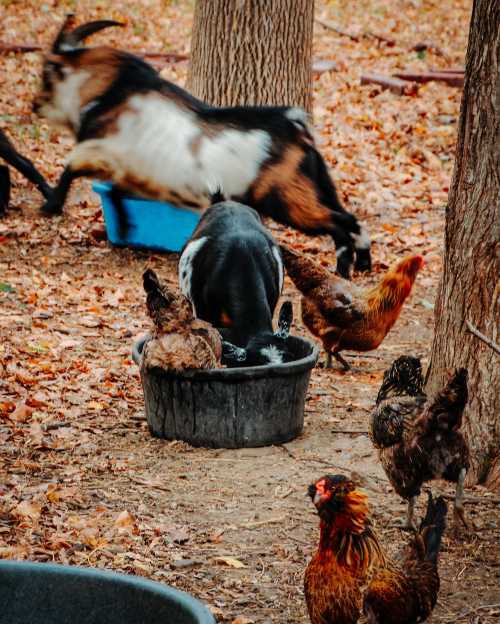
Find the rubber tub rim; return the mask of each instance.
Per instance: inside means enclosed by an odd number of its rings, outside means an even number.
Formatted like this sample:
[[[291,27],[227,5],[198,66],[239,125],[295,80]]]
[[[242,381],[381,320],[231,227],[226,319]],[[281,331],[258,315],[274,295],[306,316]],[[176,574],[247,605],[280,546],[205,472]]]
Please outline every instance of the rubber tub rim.
[[[295,336],[289,336],[294,340],[310,345],[311,352],[305,357],[285,363],[264,365],[249,367],[241,367],[214,369],[186,370],[181,373],[170,373],[161,369],[165,376],[185,379],[229,382],[231,383],[238,380],[245,380],[258,379],[266,377],[287,376],[296,375],[313,369],[319,357],[319,348],[317,344],[306,338]],[[134,342],[132,350],[132,359],[140,368],[143,348],[146,342],[152,338],[149,333]]]
[[[46,572],[54,577],[68,575],[100,581],[107,583],[114,581],[149,593],[153,593],[178,604],[190,615],[202,624],[215,624],[215,620],[206,606],[190,594],[161,583],[140,577],[128,575],[109,570],[102,570],[97,568],[35,562],[10,560],[2,560],[0,564],[0,579],[3,574],[11,572],[17,573],[21,570],[26,570],[26,576]]]

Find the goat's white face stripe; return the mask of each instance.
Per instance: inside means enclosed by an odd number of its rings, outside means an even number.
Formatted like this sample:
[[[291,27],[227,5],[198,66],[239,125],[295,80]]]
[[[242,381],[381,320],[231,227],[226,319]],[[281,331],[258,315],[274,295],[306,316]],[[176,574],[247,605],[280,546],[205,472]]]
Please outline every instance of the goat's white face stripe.
[[[280,253],[277,247],[273,246],[272,249],[273,256],[275,257],[277,264],[278,268],[279,280],[279,292],[281,293],[283,288],[284,278],[284,269],[283,264]]]
[[[209,238],[205,236],[188,243],[181,256],[179,261],[178,270],[179,285],[182,293],[185,296],[193,303],[193,300],[191,294],[191,284],[193,268],[193,262],[196,255],[200,250],[208,239]],[[197,310],[193,309],[195,316]]]
[[[67,71],[66,67],[65,79],[56,83],[54,86],[53,108],[50,104],[45,110],[47,114],[47,118],[59,123],[70,122],[76,132],[78,131],[80,123],[81,105],[80,91],[82,86],[90,77],[90,73],[84,70],[76,71]]]
[[[260,354],[268,360],[270,364],[279,364],[283,363],[283,354],[275,345],[270,345],[260,350]]]

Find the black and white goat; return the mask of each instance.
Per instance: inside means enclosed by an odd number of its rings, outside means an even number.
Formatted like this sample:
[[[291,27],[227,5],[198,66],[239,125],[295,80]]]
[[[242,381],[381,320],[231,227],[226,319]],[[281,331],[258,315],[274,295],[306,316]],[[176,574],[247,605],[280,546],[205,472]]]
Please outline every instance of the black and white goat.
[[[223,348],[223,363],[230,365],[250,366],[272,363],[279,363],[293,359],[287,348],[287,339],[292,320],[292,307],[290,302],[285,302],[282,307],[277,331],[273,332],[272,319],[283,285],[284,270],[279,249],[272,237],[263,226],[257,212],[253,209],[230,200],[215,204],[205,212],[192,237],[182,251],[178,269],[181,292],[191,301],[196,316],[218,328],[224,339]]]
[[[9,165],[15,168],[25,177],[36,186],[45,198],[49,198],[52,190],[43,177],[35,167],[30,160],[20,154],[15,148],[4,132],[0,129],[0,159],[2,159]],[[10,174],[7,166],[0,165],[0,214],[4,213],[8,206],[10,198]]]
[[[355,269],[371,270],[370,239],[355,217],[344,209],[339,200],[323,159],[317,150],[307,123],[307,112],[293,107],[241,107],[217,108],[206,105],[175,85],[165,80],[149,65],[134,55],[107,47],[85,48],[82,42],[90,35],[109,26],[121,26],[117,22],[105,20],[88,23],[75,28],[71,15],[61,29],[44,64],[42,88],[34,103],[35,110],[50,121],[69,127],[79,142],[72,152],[54,194],[44,206],[45,213],[60,213],[72,180],[80,176],[92,176],[113,181],[116,189],[114,199],[120,208],[120,194],[126,192],[205,210],[210,204],[210,195],[220,188],[225,198],[238,200],[279,221],[311,234],[329,233],[333,238],[336,246],[338,273],[348,278],[355,257]]]

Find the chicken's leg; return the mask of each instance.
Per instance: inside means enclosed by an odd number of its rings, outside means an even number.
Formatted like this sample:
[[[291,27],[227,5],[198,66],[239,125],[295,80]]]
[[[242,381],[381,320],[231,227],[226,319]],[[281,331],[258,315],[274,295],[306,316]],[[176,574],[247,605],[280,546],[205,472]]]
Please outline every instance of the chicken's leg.
[[[408,504],[406,523],[404,527],[407,531],[408,530],[416,531],[417,529],[414,519],[414,511],[417,498],[418,497],[414,496],[409,499]]]
[[[341,353],[335,353],[331,354],[342,365],[345,371],[347,371],[351,370],[351,368],[349,364],[340,354]]]
[[[458,519],[460,519],[464,526],[468,529],[468,525],[465,519],[464,510],[463,500],[464,490],[464,484],[466,473],[466,469],[462,468],[460,471],[457,483],[454,504],[454,512],[455,522],[458,523]]]

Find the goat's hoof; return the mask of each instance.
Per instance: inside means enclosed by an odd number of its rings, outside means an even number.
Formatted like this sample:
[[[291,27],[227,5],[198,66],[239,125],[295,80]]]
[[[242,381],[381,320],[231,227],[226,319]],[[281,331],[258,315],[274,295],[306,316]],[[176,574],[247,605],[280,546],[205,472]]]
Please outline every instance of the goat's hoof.
[[[41,213],[47,216],[53,216],[62,214],[63,207],[61,203],[53,200],[54,199],[49,198],[41,208]]]
[[[361,272],[370,272],[372,267],[370,249],[356,249],[355,255],[355,259],[354,270]]]
[[[363,259],[359,260],[361,261],[356,260],[354,267],[354,270],[358,272],[371,272],[372,268],[371,266],[371,262],[367,262]]]
[[[348,280],[352,279],[351,278],[350,271],[350,266],[337,266],[336,270],[336,274],[342,278]]]

